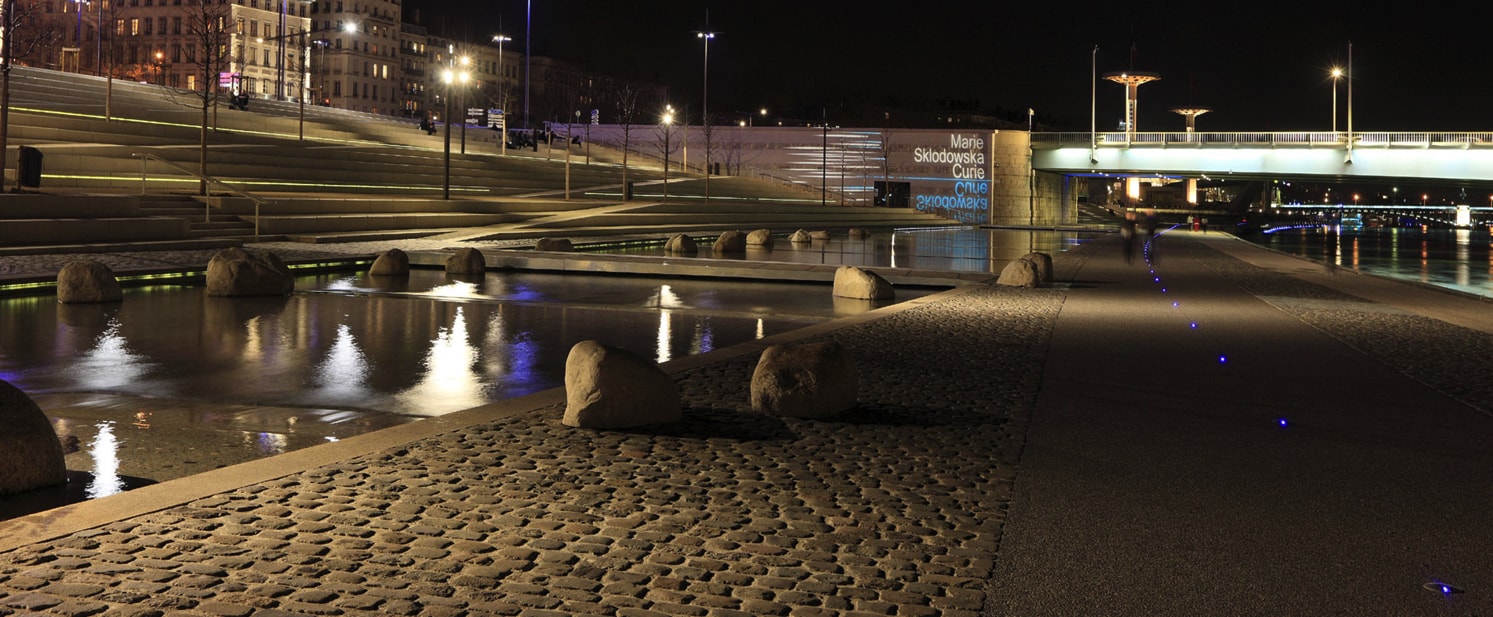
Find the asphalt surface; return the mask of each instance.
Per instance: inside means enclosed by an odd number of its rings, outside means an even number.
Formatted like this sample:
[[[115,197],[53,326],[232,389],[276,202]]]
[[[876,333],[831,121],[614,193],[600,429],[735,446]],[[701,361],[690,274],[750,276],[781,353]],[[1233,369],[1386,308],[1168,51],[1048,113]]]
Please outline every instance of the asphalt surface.
[[[761,342],[668,363],[686,404],[684,422],[625,433],[577,430],[559,425],[564,393],[546,392],[0,523],[0,610],[19,614],[288,615],[1463,615],[1493,614],[1493,528],[1484,522],[1493,503],[1492,326],[1483,300],[1321,268],[1217,235],[1166,234],[1152,264],[1123,262],[1116,237],[1099,240],[1055,257],[1059,286],[1038,291],[975,285]],[[835,339],[855,352],[862,381],[858,409],[832,423],[752,414],[746,388],[763,343]]]

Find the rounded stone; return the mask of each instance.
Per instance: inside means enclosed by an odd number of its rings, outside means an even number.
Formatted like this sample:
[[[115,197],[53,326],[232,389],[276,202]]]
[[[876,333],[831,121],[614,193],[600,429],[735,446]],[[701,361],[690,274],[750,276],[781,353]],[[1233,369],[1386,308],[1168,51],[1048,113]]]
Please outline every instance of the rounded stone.
[[[410,264],[408,256],[405,252],[397,248],[393,248],[379,254],[370,268],[368,274],[375,276],[399,276],[408,275],[410,270]]]
[[[1030,288],[1036,288],[1042,286],[1040,273],[1036,264],[1030,260],[1023,258],[1012,261],[1005,266],[997,280],[997,284],[1003,286]]]
[[[810,233],[803,229],[798,229],[791,234],[788,239],[793,244],[809,243],[811,240]]]
[[[1044,284],[1053,282],[1053,260],[1049,254],[1038,252],[1034,252],[1026,255],[1021,258],[1032,262],[1037,267],[1040,282]]]
[[[768,248],[772,247],[774,242],[771,231],[767,229],[757,229],[750,232],[746,235],[746,245]]]
[[[745,252],[747,243],[745,233],[737,230],[723,232],[713,244],[713,252],[717,255],[728,253],[741,253]]]
[[[273,253],[265,251],[253,251],[237,247],[221,250],[210,259],[207,270],[207,288],[209,296],[229,297],[236,296],[269,296],[290,294],[294,289],[294,278],[287,266]]]
[[[0,434],[0,494],[10,494],[67,483],[63,448],[49,420],[38,406],[26,394],[7,382],[0,380],[0,421],[5,428]]]
[[[751,406],[756,412],[799,418],[831,418],[855,406],[857,395],[857,372],[849,351],[836,341],[792,345],[774,345],[764,351],[752,375],[750,389]]]
[[[870,300],[888,300],[895,298],[895,292],[893,286],[881,276],[868,270],[852,266],[842,266],[836,270],[833,287],[833,295],[837,297]]]
[[[564,379],[567,403],[561,423],[575,428],[617,429],[675,422],[682,418],[679,392],[672,379],[653,362],[634,353],[587,339],[574,345],[567,356]]]
[[[538,251],[557,252],[572,252],[574,247],[571,241],[566,238],[541,238],[536,241],[534,250]]]
[[[107,265],[94,260],[87,259],[69,262],[59,272],[57,280],[57,295],[60,303],[102,303],[122,301],[122,290],[112,270]]]
[[[698,246],[694,239],[686,234],[681,233],[672,235],[664,246],[666,252],[678,254],[694,254],[698,252]]]
[[[448,257],[445,263],[445,269],[448,274],[464,275],[469,274],[482,274],[486,272],[487,266],[485,257],[478,249],[467,247],[456,250],[453,254]]]

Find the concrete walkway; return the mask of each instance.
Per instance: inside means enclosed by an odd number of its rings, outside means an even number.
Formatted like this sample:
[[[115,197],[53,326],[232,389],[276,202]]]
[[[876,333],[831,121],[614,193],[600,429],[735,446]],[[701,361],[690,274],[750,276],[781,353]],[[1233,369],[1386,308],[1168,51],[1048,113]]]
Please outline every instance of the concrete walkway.
[[[487,615],[1467,615],[1493,612],[1492,528],[1483,523],[1493,499],[1489,448],[1493,336],[1479,322],[1483,301],[1345,273],[1332,275],[1230,238],[1176,234],[1163,238],[1156,272],[1122,262],[1116,238],[1100,240],[1057,257],[1059,288],[1031,291],[972,285],[876,312],[668,364],[688,408],[681,424],[630,432],[578,431],[559,425],[564,393],[551,391],[0,523],[0,612],[53,614],[258,615],[324,614]],[[841,341],[861,359],[861,406],[839,422],[811,422],[751,414],[746,384],[765,343],[825,338]],[[1426,590],[1432,582],[1456,585],[1461,594]]]

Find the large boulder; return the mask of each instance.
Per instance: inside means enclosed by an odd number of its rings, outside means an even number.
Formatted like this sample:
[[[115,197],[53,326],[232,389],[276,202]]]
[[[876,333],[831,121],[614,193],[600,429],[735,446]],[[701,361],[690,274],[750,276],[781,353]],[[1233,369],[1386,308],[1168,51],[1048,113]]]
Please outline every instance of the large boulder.
[[[404,276],[409,274],[410,266],[408,255],[402,250],[395,248],[383,252],[378,255],[367,273],[374,276]]]
[[[809,237],[811,241],[827,241],[831,239],[831,235],[829,231],[825,230],[816,230],[809,233]]]
[[[767,248],[771,248],[774,242],[771,231],[767,229],[757,229],[747,233],[745,241],[747,246],[753,246]]]
[[[856,403],[858,382],[857,372],[849,351],[834,341],[793,345],[774,345],[764,351],[752,376],[750,387],[750,402],[755,411],[774,415],[802,418],[830,418],[854,407]]]
[[[122,289],[109,266],[94,260],[86,259],[69,262],[60,270],[57,280],[57,296],[60,303],[102,303],[122,301]]]
[[[294,278],[289,269],[273,252],[252,251],[237,247],[221,250],[210,259],[207,270],[207,295],[222,297],[245,296],[270,296],[290,294],[294,289]]]
[[[853,266],[842,266],[836,270],[833,286],[833,295],[837,297],[872,300],[887,300],[894,299],[895,293],[892,284],[876,273]]]
[[[712,247],[714,254],[718,256],[727,253],[744,253],[746,249],[746,233],[734,230],[722,233],[715,242]]]
[[[567,401],[562,423],[573,428],[620,429],[679,421],[682,416],[679,392],[672,379],[652,361],[622,349],[587,340],[574,345],[567,356],[564,379]]]
[[[15,493],[67,483],[63,447],[49,420],[36,404],[26,394],[7,382],[0,380],[0,426],[5,427],[0,432],[0,495]]]
[[[691,255],[698,253],[698,246],[694,239],[688,235],[683,233],[678,233],[670,237],[664,248],[667,253]]]
[[[1053,280],[1053,260],[1049,254],[1038,252],[1032,252],[1020,258],[1030,261],[1036,266],[1039,276],[1039,281],[1044,285],[1051,283]]]
[[[865,239],[869,238],[871,234],[868,230],[861,228],[850,228],[847,234],[850,239]]]
[[[1014,287],[1033,288],[1042,287],[1041,275],[1037,266],[1033,261],[1023,258],[1012,261],[1005,266],[997,280],[997,285]]]
[[[487,267],[485,256],[476,248],[464,247],[456,250],[453,254],[448,257],[445,263],[445,269],[448,274],[466,275],[475,274],[485,274]]]
[[[792,244],[803,244],[811,242],[810,234],[806,230],[798,229],[791,234],[788,239]]]
[[[572,252],[574,247],[571,241],[566,238],[541,238],[536,241],[534,250],[538,251],[561,252]]]

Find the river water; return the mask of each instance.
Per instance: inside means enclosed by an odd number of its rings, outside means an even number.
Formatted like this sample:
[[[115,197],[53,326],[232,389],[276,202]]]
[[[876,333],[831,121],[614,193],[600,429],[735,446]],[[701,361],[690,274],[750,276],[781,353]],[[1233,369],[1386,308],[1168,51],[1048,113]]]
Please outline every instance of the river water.
[[[1287,253],[1371,274],[1443,287],[1462,292],[1493,298],[1493,237],[1487,228],[1461,229],[1432,229],[1389,227],[1304,226],[1242,236],[1252,242]]]

